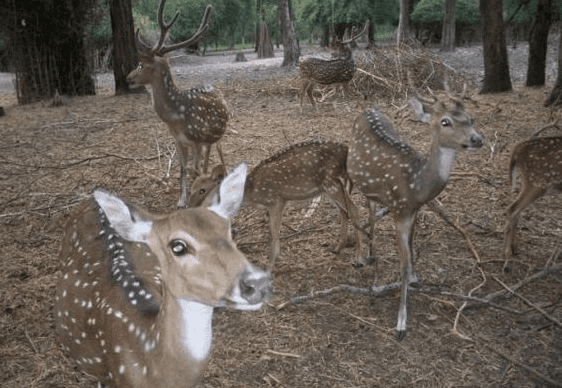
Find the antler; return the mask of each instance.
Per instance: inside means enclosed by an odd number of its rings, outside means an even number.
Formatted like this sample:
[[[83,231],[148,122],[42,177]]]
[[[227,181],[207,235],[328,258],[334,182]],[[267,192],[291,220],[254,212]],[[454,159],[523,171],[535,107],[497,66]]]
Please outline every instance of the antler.
[[[367,19],[363,28],[360,32],[355,35],[352,35],[350,38],[346,40],[341,42],[342,44],[346,44],[350,43],[356,39],[361,35],[367,32],[369,25],[369,20]]]
[[[200,40],[210,25],[210,20],[212,9],[212,5],[207,5],[202,21],[199,27],[192,37],[184,41],[168,46],[164,46],[164,42],[169,30],[176,21],[180,13],[178,9],[170,22],[165,22],[163,15],[164,6],[167,0],[160,0],[157,14],[158,24],[160,28],[160,32],[158,41],[155,46],[151,47],[147,46],[140,38],[139,33],[139,29],[137,29],[136,34],[137,41],[154,55],[161,55],[193,44]]]

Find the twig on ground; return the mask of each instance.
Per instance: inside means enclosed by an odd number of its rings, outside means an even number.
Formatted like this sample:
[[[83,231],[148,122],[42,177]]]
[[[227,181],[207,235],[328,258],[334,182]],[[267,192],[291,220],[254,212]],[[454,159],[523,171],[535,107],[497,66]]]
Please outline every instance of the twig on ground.
[[[493,278],[512,294],[516,296],[524,302],[545,316],[545,317],[559,326],[562,327],[562,322],[549,314],[545,310],[533,303],[522,295],[516,292],[511,289],[503,282],[498,278],[494,275]]]

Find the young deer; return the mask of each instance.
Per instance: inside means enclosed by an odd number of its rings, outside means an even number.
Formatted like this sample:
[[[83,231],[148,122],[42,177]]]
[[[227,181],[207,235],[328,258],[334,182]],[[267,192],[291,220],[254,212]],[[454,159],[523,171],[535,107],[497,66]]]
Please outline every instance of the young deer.
[[[220,186],[220,199],[216,199],[210,207],[179,210],[167,215],[157,215],[125,202],[121,198],[102,189],[94,190],[92,198],[75,209],[68,222],[60,254],[64,264],[54,307],[55,318],[60,340],[64,349],[84,371],[97,377],[107,387],[192,387],[205,367],[212,341],[212,316],[214,307],[228,306],[241,310],[258,310],[271,294],[270,275],[252,266],[231,239],[229,218],[233,216],[242,203],[246,166],[241,164]]]
[[[280,245],[279,238],[283,209],[288,201],[308,200],[325,193],[340,209],[341,222],[339,243],[334,251],[339,251],[345,247],[347,240],[348,219],[351,218],[353,224],[362,231],[357,221],[357,210],[348,193],[351,189],[345,166],[348,150],[347,146],[338,142],[313,140],[297,144],[287,148],[259,163],[248,175],[245,187],[245,203],[260,205],[268,209],[271,241],[269,270],[273,269],[274,263],[280,253]],[[224,175],[224,169],[216,168],[211,175],[203,175],[197,178],[191,186],[188,206],[197,206],[208,203],[209,196],[213,194],[218,182]]]
[[[194,35],[186,41],[165,47],[164,42],[168,32],[178,17],[178,10],[170,23],[166,23],[162,16],[165,0],[160,0],[158,11],[158,23],[160,27],[160,38],[154,47],[148,48],[138,39],[139,44],[145,46],[146,50],[138,53],[139,65],[127,77],[128,82],[133,86],[150,85],[154,107],[158,115],[168,126],[175,140],[180,160],[180,185],[181,191],[178,205],[181,209],[186,206],[187,188],[187,170],[190,148],[193,153],[196,170],[207,171],[211,145],[216,142],[220,154],[218,142],[225,132],[228,119],[228,111],[227,106],[220,92],[216,90],[210,85],[199,86],[186,90],[180,90],[175,86],[167,59],[164,54],[180,48],[189,46],[201,39],[209,26],[209,19],[211,11],[211,5],[207,6],[201,25]],[[201,168],[201,159],[205,160]]]
[[[367,21],[362,31],[343,41],[336,37],[334,43],[336,54],[333,59],[308,58],[302,59],[299,63],[299,72],[302,82],[302,88],[300,94],[300,101],[301,113],[303,109],[303,98],[306,93],[311,103],[317,112],[317,108],[312,93],[315,84],[328,85],[340,83],[346,96],[348,93],[348,85],[354,76],[355,68],[355,64],[352,56],[352,52],[349,44],[356,39],[367,30],[369,25]]]
[[[522,183],[519,195],[509,206],[507,210],[507,225],[505,229],[505,235],[504,254],[506,262],[515,253],[515,242],[514,235],[520,213],[530,204],[548,192],[562,192],[562,137],[544,137],[524,141],[516,145],[512,153],[509,168],[511,189],[515,191],[516,179],[516,173],[519,172]]]
[[[397,323],[397,333],[399,340],[406,336],[408,284],[418,281],[413,265],[412,237],[417,212],[420,207],[437,196],[446,185],[457,150],[466,150],[482,147],[483,139],[472,127],[472,119],[466,115],[460,101],[453,101],[452,107],[439,100],[433,106],[425,105],[415,99],[410,102],[421,121],[429,124],[432,131],[432,143],[429,157],[425,158],[420,155],[405,142],[399,139],[390,122],[376,109],[372,109],[358,116],[355,122],[347,160],[347,169],[350,178],[369,201],[371,235],[373,235],[375,202],[383,204],[392,213],[397,226],[397,240],[399,256],[401,261],[402,292]],[[370,252],[375,241],[371,241]],[[364,245],[360,239],[359,244]]]

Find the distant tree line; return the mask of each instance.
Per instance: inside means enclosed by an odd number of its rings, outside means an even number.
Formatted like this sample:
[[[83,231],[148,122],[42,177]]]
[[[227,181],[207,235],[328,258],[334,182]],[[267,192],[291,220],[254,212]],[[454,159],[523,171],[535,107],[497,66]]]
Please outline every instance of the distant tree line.
[[[134,64],[134,59],[127,60],[135,51],[123,51],[125,46],[131,48],[134,28],[139,28],[145,37],[156,36],[158,30],[156,20],[157,0],[5,0],[0,3],[0,71],[13,71],[16,75],[19,102],[26,103],[51,96],[56,92],[73,95],[95,93],[92,78],[94,67],[93,55],[97,53],[110,61],[110,67],[119,70],[121,80]],[[204,8],[210,2],[213,6],[213,22],[199,51],[205,51],[208,46],[232,48],[242,43],[253,43],[259,26],[264,23],[268,24],[272,42],[278,44],[288,38],[281,31],[281,22],[287,23],[287,14],[278,12],[288,8],[291,28],[295,37],[291,44],[301,42],[328,45],[333,36],[342,37],[346,31],[370,21],[368,36],[370,43],[375,43],[384,31],[399,31],[400,9],[404,10],[408,36],[423,44],[443,42],[449,49],[466,42],[481,41],[483,30],[480,10],[483,0],[346,0],[168,0],[164,17],[170,19],[177,9],[182,13],[168,36],[171,41],[182,40],[192,35],[199,25]],[[560,19],[562,0],[503,0],[499,2],[502,19],[502,33],[511,38],[527,40],[531,36],[540,37],[544,29]],[[548,24],[542,24],[542,30],[537,30],[537,10],[543,8],[547,1],[549,9]],[[490,0],[490,4],[498,5],[498,0]],[[127,13],[133,13],[130,23]]]

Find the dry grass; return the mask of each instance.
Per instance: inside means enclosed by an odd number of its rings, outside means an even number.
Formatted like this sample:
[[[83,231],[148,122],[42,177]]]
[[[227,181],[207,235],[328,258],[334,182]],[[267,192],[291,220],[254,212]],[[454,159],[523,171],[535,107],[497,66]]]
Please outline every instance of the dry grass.
[[[425,207],[420,212],[414,240],[416,267],[426,291],[411,295],[408,338],[397,343],[394,332],[399,296],[396,292],[380,297],[342,293],[276,308],[293,297],[343,284],[369,288],[375,277],[375,268],[356,269],[349,264],[350,248],[337,258],[330,250],[337,226],[337,210],[325,200],[308,220],[303,218],[307,204],[289,205],[285,211],[281,257],[275,265],[274,300],[260,312],[250,313],[222,310],[215,313],[215,345],[201,387],[510,387],[546,387],[545,380],[521,367],[520,362],[556,382],[562,381],[562,328],[514,296],[495,300],[506,311],[487,304],[472,304],[461,312],[457,329],[467,340],[452,331],[462,299],[442,293],[465,295],[486,280],[473,296],[484,296],[504,288],[495,278],[512,285],[541,270],[562,237],[562,213],[560,197],[544,197],[525,212],[519,226],[519,255],[513,259],[509,274],[503,274],[501,257],[505,208],[510,203],[507,169],[510,148],[539,128],[562,117],[561,111],[542,107],[550,87],[538,89],[515,88],[511,93],[480,96],[472,89],[464,106],[477,120],[477,128],[487,139],[483,149],[459,155],[449,184],[438,198],[452,218],[469,233],[482,260],[477,263],[460,234]],[[63,226],[71,207],[99,185],[156,211],[173,210],[177,199],[179,170],[175,158],[173,140],[150,106],[148,95],[116,97],[101,89],[99,96],[72,99],[64,106],[55,108],[42,104],[18,107],[10,96],[1,99],[8,115],[0,119],[1,147],[0,167],[2,246],[3,258],[0,264],[0,386],[5,387],[94,387],[94,380],[76,371],[62,354],[55,337],[51,308],[59,270],[58,248]],[[221,85],[233,115],[222,147],[229,165],[245,159],[250,166],[288,144],[319,136],[347,142],[355,116],[376,103],[393,119],[403,137],[420,150],[428,150],[428,130],[403,106],[404,96],[389,88],[385,95],[352,98],[334,108],[330,99],[320,105],[318,115],[309,106],[301,116],[294,78]],[[268,237],[261,210],[244,208],[234,221],[239,245],[251,261],[263,267],[267,264]],[[525,285],[517,291],[556,318],[562,316],[560,270]],[[399,273],[392,220],[388,217],[378,223],[376,233],[380,284],[398,281]],[[364,200],[356,193],[353,197],[359,205]]]

